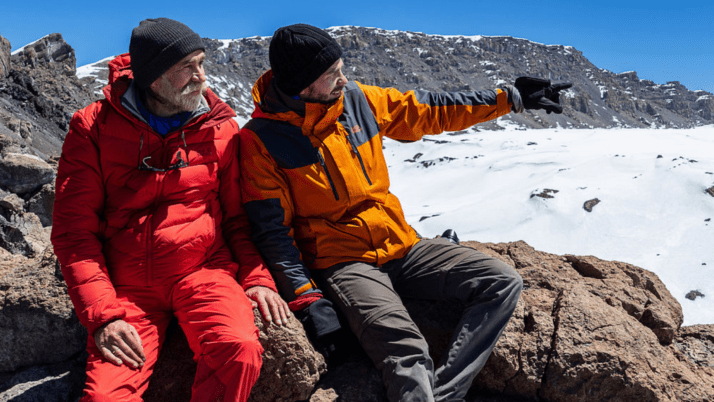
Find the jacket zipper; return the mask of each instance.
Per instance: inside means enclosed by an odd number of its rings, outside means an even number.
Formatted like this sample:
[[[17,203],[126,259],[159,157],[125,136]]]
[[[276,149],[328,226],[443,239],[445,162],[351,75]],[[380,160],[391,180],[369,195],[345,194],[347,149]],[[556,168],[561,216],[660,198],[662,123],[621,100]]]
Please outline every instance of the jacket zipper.
[[[359,151],[358,152],[358,148],[353,141],[353,137],[349,134],[346,135],[346,136],[351,146],[353,151],[356,155],[357,156],[361,166],[363,173],[369,184],[369,185],[373,185],[366,171],[366,169],[363,160]]]
[[[151,286],[153,281],[153,269],[152,265],[153,255],[153,249],[151,244],[152,234],[152,228],[153,210],[152,213],[147,216],[147,232],[146,236],[147,258],[147,268],[146,270],[147,274],[146,278],[147,286]]]
[[[147,230],[146,236],[147,274],[146,278],[147,282],[147,286],[151,286],[153,282],[153,250],[152,243],[153,227],[152,222],[154,213],[156,209],[156,196],[152,205],[152,212],[147,215],[147,224],[146,222]],[[161,193],[161,189],[166,172],[155,172],[157,191],[157,196]],[[162,143],[162,147],[166,145],[165,138],[161,138]],[[181,131],[183,135],[185,135],[182,129]]]
[[[333,182],[330,174],[322,154],[318,148],[317,151],[317,155],[321,165],[323,168],[325,172],[336,200],[339,200],[339,196],[336,188]]]

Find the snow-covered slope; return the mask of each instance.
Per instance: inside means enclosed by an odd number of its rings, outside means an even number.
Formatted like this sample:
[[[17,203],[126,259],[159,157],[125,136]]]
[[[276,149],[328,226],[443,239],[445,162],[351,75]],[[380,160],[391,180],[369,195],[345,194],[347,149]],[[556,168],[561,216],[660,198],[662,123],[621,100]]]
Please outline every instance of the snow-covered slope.
[[[391,190],[400,198],[409,222],[422,236],[435,237],[448,228],[455,229],[461,239],[489,242],[525,241],[537,249],[558,254],[594,255],[599,258],[627,262],[655,272],[683,306],[685,325],[714,323],[714,199],[706,190],[714,186],[714,125],[690,130],[622,129],[563,130],[559,129],[533,130],[507,129],[503,131],[477,132],[472,130],[460,135],[442,134],[409,144],[388,141],[385,151],[390,166]],[[691,301],[685,297],[691,290],[706,295]],[[584,209],[585,201],[600,200],[589,212]]]

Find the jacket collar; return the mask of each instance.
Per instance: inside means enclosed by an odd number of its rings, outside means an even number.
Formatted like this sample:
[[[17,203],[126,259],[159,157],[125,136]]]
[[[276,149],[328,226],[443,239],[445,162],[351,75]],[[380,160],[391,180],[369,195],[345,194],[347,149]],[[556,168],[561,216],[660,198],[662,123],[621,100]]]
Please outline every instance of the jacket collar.
[[[102,89],[106,99],[117,111],[129,119],[147,124],[136,107],[135,98],[135,90],[133,76],[131,69],[129,52],[118,56],[109,63],[109,84]],[[192,116],[186,127],[207,128],[221,123],[236,116],[235,112],[225,103],[218,98],[209,88],[203,99],[202,106]]]
[[[301,127],[304,135],[312,135],[322,139],[334,131],[333,127],[343,111],[343,105],[344,95],[334,102],[329,104],[306,102],[288,98],[278,90],[272,83],[272,70],[268,70],[256,82],[252,91],[255,107],[252,117],[283,121]]]
[[[150,124],[146,120],[137,102],[137,98],[139,89],[135,86],[135,81],[132,80],[127,89],[120,98],[121,105],[135,117],[145,123]],[[185,125],[189,125],[191,121],[200,116],[207,113],[211,110],[204,96],[201,97],[201,102],[198,108],[192,112],[190,116],[186,121]]]

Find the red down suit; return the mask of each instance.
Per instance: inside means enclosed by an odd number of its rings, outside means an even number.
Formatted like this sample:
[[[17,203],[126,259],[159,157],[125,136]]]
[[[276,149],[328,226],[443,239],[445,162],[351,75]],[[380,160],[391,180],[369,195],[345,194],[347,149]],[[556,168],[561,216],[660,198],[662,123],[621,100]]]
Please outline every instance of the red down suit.
[[[162,137],[127,107],[125,93],[133,88],[129,54],[123,54],[109,64],[109,84],[104,89],[105,97],[74,114],[64,143],[57,176],[52,241],[78,318],[89,330],[86,399],[138,400],[146,388],[169,321],[176,316],[188,339],[199,365],[192,400],[207,400],[225,394],[225,400],[246,400],[260,370],[262,353],[250,301],[243,290],[258,285],[275,289],[274,282],[250,238],[249,224],[242,204],[239,182],[237,126],[234,112],[208,89],[205,98],[209,110],[191,120],[178,131]],[[102,358],[92,335],[99,326],[116,319],[123,319],[136,327],[141,337],[147,360],[141,371],[115,366]],[[138,169],[139,161],[150,155],[152,166],[165,168],[176,163],[178,158],[187,159],[188,166],[169,171],[144,171]]]

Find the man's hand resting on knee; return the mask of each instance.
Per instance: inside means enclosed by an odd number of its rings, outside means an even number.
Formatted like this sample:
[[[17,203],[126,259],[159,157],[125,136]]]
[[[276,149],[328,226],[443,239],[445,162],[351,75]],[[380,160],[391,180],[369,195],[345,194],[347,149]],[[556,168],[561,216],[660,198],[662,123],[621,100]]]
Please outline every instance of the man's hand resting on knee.
[[[119,319],[105,324],[97,329],[94,333],[94,337],[95,343],[105,358],[118,366],[124,364],[134,368],[138,368],[143,366],[146,359],[143,350],[141,339],[134,327],[123,320]]]

